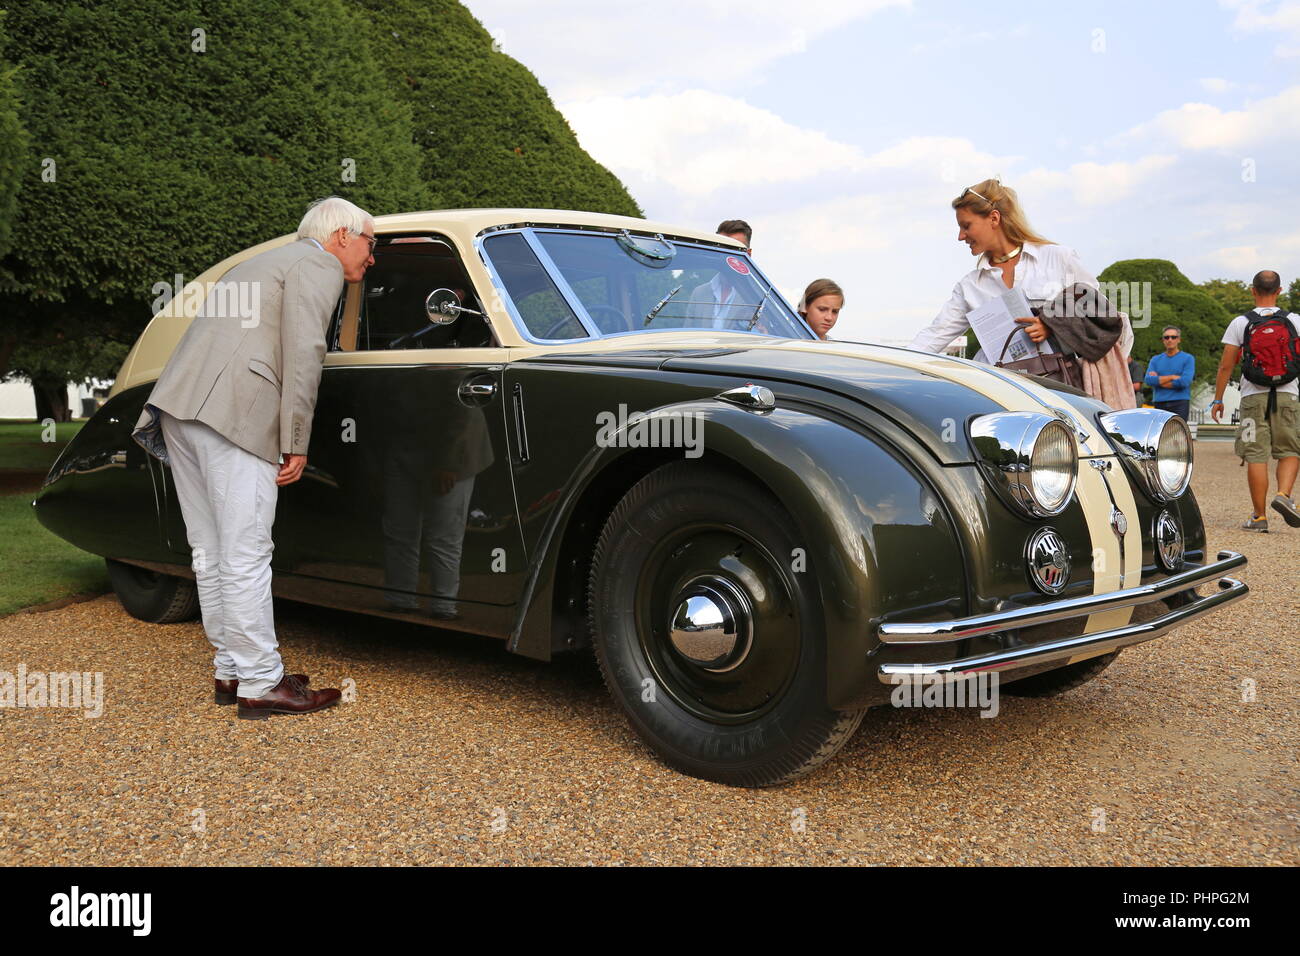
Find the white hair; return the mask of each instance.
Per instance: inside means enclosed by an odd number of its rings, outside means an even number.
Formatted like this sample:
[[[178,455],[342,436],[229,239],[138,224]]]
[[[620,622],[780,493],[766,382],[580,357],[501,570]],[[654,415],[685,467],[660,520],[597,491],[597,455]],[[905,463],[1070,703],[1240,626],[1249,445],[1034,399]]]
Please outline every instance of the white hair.
[[[362,234],[367,224],[372,224],[374,220],[370,214],[346,199],[336,196],[331,196],[316,201],[311,204],[298,226],[297,237],[314,239],[323,244],[341,227],[351,234]]]

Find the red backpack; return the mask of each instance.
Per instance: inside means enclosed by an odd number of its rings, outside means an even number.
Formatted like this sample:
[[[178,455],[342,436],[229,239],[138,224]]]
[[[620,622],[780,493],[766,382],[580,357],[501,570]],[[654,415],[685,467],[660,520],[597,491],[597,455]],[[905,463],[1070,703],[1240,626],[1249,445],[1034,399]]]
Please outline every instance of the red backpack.
[[[1247,325],[1243,336],[1242,357],[1242,375],[1250,382],[1270,389],[1269,414],[1276,408],[1276,388],[1300,378],[1300,338],[1286,311],[1282,309],[1266,316],[1257,309],[1245,314]]]

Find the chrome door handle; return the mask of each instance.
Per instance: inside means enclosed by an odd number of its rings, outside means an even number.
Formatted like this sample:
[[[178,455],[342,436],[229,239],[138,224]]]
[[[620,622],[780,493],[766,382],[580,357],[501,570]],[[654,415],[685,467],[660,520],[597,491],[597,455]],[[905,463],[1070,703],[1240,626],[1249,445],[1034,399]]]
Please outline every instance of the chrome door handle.
[[[467,382],[460,385],[458,392],[462,398],[470,399],[474,398],[483,399],[492,397],[497,392],[497,384],[490,382]]]

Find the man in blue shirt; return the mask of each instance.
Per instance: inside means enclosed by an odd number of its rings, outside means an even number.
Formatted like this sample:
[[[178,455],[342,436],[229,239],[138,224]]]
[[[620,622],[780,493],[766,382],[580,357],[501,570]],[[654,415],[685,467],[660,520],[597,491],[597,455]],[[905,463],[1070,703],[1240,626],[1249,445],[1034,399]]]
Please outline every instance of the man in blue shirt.
[[[1194,355],[1180,351],[1181,332],[1177,327],[1169,326],[1162,331],[1162,341],[1166,351],[1151,357],[1144,382],[1153,388],[1153,403],[1156,408],[1172,412],[1187,421],[1189,412],[1190,392],[1195,370]]]

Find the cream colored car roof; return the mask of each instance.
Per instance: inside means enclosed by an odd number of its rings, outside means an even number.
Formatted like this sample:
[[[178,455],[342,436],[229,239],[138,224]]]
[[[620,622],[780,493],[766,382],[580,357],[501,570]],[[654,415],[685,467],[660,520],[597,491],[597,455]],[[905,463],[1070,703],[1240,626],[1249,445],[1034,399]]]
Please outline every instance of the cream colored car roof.
[[[719,234],[629,217],[581,211],[517,209],[438,210],[378,216],[375,220],[377,235],[421,231],[437,232],[453,242],[472,281],[481,293],[489,293],[495,286],[474,247],[474,241],[484,230],[527,225],[548,225],[630,231],[743,248],[741,244]],[[203,301],[210,286],[235,265],[266,250],[295,240],[291,233],[251,247],[214,265],[185,286],[181,293],[153,317],[126,358],[109,395],[156,379]],[[498,339],[509,352],[503,354],[501,349],[403,350],[395,365],[447,361],[502,361],[551,350],[645,348],[649,344],[643,335],[542,347],[528,342],[519,333],[498,295],[479,295]],[[654,332],[655,347],[687,346],[736,340],[737,333]],[[374,364],[377,354],[332,352],[325,364]],[[752,343],[755,337],[745,334],[739,341]],[[490,358],[470,353],[493,353]],[[394,359],[394,353],[385,353],[384,359]]]

